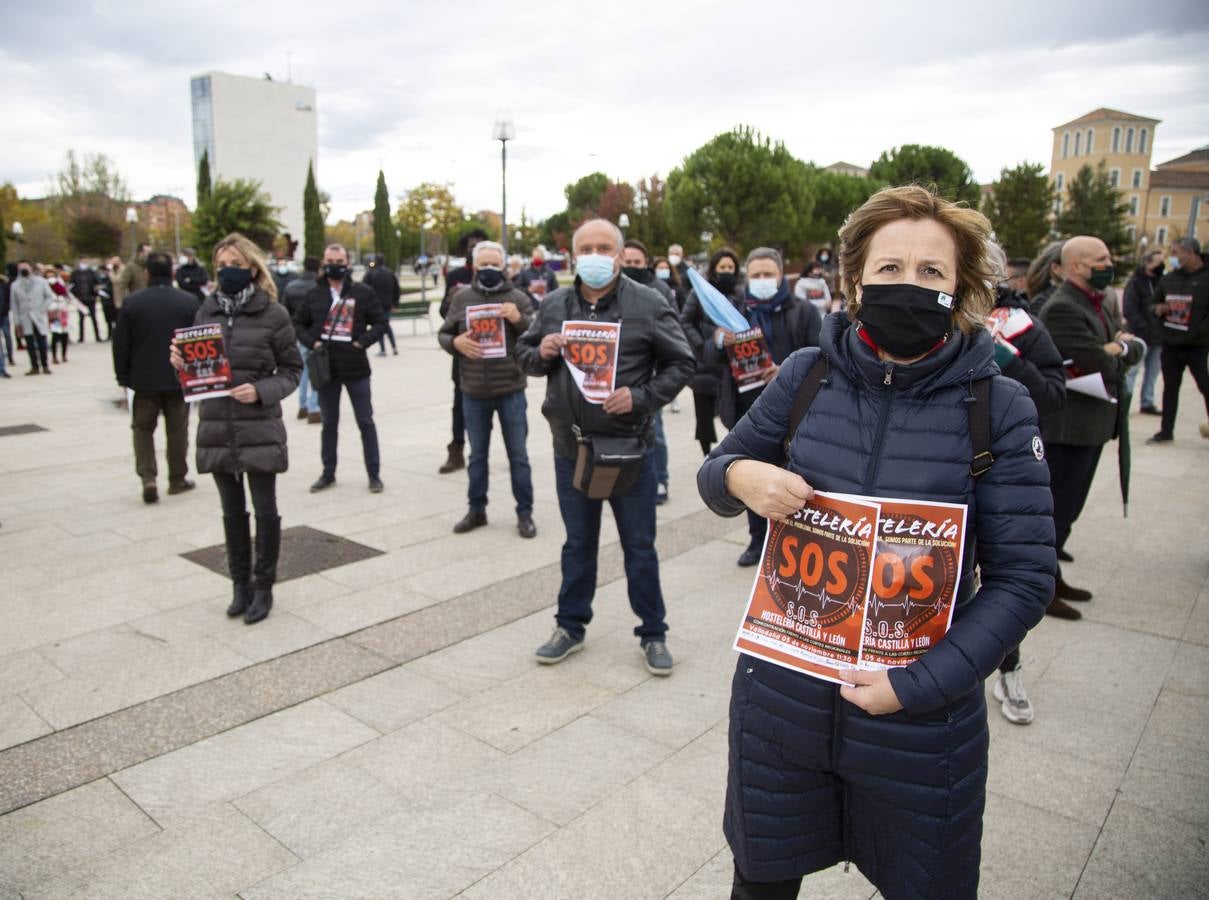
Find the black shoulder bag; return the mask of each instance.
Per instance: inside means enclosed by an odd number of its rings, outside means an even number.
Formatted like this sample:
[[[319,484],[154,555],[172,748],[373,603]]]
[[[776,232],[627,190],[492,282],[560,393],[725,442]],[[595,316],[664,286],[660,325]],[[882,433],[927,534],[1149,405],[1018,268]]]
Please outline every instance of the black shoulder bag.
[[[332,325],[320,346],[309,351],[306,358],[308,377],[312,388],[319,390],[330,384],[332,380],[329,344],[341,312],[347,301],[347,297],[342,297],[341,302],[337,310],[336,315],[332,317]]]

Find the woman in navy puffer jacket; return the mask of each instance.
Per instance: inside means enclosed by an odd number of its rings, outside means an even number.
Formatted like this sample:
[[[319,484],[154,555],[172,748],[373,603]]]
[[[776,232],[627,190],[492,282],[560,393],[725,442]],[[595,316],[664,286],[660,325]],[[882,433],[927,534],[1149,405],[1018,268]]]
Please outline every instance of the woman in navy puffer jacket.
[[[793,353],[747,415],[710,455],[697,476],[703,498],[720,515],[737,515],[747,507],[772,518],[789,516],[817,490],[968,504],[966,550],[951,630],[928,654],[904,668],[854,674],[855,685],[842,687],[741,654],[732,688],[729,769],[725,831],[736,860],[734,899],[796,897],[802,876],[850,859],[887,899],[977,896],[988,743],[983,681],[1041,617],[1052,594],[1056,564],[1048,476],[1033,403],[1022,385],[994,373],[991,337],[983,326],[993,298],[984,248],[990,225],[983,216],[913,186],[882,190],[851,215],[842,232],[842,269],[850,312],[833,314],[824,323],[820,347]],[[991,468],[975,480],[969,414],[976,381],[990,377]],[[830,368],[807,414],[791,438],[787,465],[783,448],[796,393],[808,373],[824,356]],[[981,586],[975,589],[974,565],[981,567]]]

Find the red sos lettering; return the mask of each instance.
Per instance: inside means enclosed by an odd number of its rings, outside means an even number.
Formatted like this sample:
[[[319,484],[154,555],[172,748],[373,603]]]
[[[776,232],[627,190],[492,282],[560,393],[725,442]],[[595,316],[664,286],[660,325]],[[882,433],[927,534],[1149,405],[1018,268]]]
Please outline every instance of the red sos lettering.
[[[218,350],[214,340],[190,341],[182,344],[182,352],[186,362],[195,363],[218,358]]]
[[[574,365],[607,365],[609,361],[609,349],[605,344],[570,342],[566,346],[568,360]]]
[[[753,358],[759,356],[761,352],[759,342],[755,340],[734,344],[734,355],[739,359]]]
[[[494,334],[497,330],[497,321],[490,319],[477,319],[472,321],[472,330],[481,334]]]
[[[875,595],[884,600],[890,600],[900,596],[905,588],[910,599],[921,600],[934,596],[936,585],[931,573],[935,562],[932,556],[924,555],[912,557],[908,565],[896,552],[885,550],[878,554],[874,562],[873,581],[872,587]]]
[[[827,576],[825,591],[832,595],[841,595],[848,590],[849,580],[843,566],[848,554],[842,550],[833,550],[825,557],[822,549],[817,543],[808,543],[799,551],[800,542],[796,535],[788,535],[778,544],[781,557],[777,570],[782,578],[791,578],[798,574],[803,585],[808,588],[815,588]]]

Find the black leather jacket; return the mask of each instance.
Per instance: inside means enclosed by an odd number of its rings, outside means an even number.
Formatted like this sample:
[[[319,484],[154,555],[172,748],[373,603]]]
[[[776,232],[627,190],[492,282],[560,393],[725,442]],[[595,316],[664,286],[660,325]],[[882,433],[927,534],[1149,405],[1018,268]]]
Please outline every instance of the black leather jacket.
[[[578,424],[584,433],[641,436],[649,448],[653,441],[652,415],[676,396],[694,374],[695,358],[673,307],[656,292],[620,275],[612,292],[592,306],[581,297],[578,277],[573,287],[563,287],[546,296],[530,328],[516,343],[516,361],[528,375],[547,377],[547,390],[542,410],[552,429],[555,454],[573,459],[577,444],[572,427]],[[606,414],[601,405],[586,402],[560,357],[544,361],[537,350],[545,334],[560,333],[564,321],[580,319],[622,323],[615,387],[630,387],[633,397],[633,411],[620,415]]]

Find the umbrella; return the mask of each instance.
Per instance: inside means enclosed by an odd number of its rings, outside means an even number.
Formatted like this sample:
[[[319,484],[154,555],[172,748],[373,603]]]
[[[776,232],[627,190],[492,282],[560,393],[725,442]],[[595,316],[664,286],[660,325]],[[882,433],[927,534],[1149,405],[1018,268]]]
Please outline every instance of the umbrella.
[[[1123,507],[1123,517],[1128,518],[1129,489],[1131,458],[1129,410],[1131,403],[1132,395],[1123,391],[1117,403],[1118,411],[1118,460],[1119,478]]]
[[[723,294],[705,280],[700,274],[690,267],[688,271],[688,278],[700,301],[703,310],[710,320],[720,327],[736,333],[747,330],[751,325]]]

